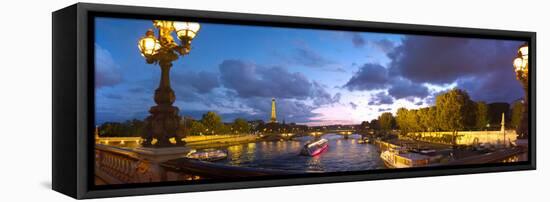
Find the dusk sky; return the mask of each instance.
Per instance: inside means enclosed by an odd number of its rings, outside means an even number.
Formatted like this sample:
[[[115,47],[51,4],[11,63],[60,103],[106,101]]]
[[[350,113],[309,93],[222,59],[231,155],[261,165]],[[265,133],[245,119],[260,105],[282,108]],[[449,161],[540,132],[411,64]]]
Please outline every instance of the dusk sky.
[[[416,108],[434,105],[434,95],[456,87],[466,90],[475,101],[498,102],[511,102],[524,96],[521,86],[515,79],[512,62],[522,41],[512,41],[356,32],[201,23],[201,29],[193,41],[190,54],[174,62],[171,72],[171,83],[176,95],[175,105],[180,109],[180,115],[199,119],[206,111],[214,111],[220,114],[226,123],[240,117],[250,120],[260,119],[267,121],[270,117],[271,97],[277,99],[277,120],[312,125],[337,124],[355,124],[373,119],[383,112],[396,112],[399,107]],[[96,124],[112,121],[123,121],[131,119],[145,119],[150,107],[155,105],[153,95],[160,78],[160,69],[158,65],[147,64],[139,52],[137,42],[145,33],[147,29],[153,28],[152,21],[114,18],[96,18],[95,57],[96,85]]]

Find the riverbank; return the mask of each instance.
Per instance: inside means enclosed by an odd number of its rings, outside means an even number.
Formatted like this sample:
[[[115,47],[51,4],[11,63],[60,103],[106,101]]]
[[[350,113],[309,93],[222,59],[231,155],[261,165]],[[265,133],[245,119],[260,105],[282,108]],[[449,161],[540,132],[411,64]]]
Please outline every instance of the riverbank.
[[[255,142],[259,141],[257,135],[214,135],[212,136],[193,136],[185,138],[186,144],[189,147],[193,149],[202,149],[220,147],[224,147],[241,144]]]
[[[458,131],[456,137],[455,145],[466,145],[489,144],[499,144],[510,143],[515,142],[518,136],[515,130],[501,130],[499,131]],[[419,141],[437,143],[452,145],[452,140],[453,132],[449,131],[439,131],[437,132],[410,132],[405,135],[400,135],[399,138],[402,139],[413,139]]]
[[[185,144],[193,149],[199,149],[230,146],[234,145],[247,143],[254,142],[258,141],[258,136],[249,134],[233,134],[229,135],[217,135],[195,136],[189,136],[182,139],[187,143]],[[143,140],[141,137],[96,137],[96,144],[101,144],[115,146],[130,148],[140,147],[139,146]]]
[[[492,147],[488,148],[463,145],[454,145],[456,146],[438,143],[434,143],[408,139],[392,139],[388,140],[376,140],[374,143],[381,152],[388,150],[398,150],[404,153],[416,153],[424,155],[428,159],[429,157],[429,166],[453,165],[474,164],[480,164],[494,162],[513,162],[520,161],[520,157],[524,152],[522,148],[512,146]],[[426,151],[428,153],[422,153],[422,151]],[[433,159],[432,157],[438,157]]]

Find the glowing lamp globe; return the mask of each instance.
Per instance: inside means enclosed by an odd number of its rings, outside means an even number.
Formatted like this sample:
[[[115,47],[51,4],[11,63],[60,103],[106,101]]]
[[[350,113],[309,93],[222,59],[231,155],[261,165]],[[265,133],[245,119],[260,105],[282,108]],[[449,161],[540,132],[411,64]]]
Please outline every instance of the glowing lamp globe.
[[[519,56],[520,54],[522,58],[526,60],[528,59],[528,46],[529,45],[525,44],[521,46],[518,50]]]
[[[146,33],[146,36],[142,38],[138,41],[138,47],[140,51],[142,56],[147,58],[157,54],[161,47],[159,41],[155,38],[153,30],[149,29]]]
[[[513,64],[514,67],[516,72],[518,71],[522,71],[523,65],[523,59],[519,57],[518,57],[514,59]]]
[[[183,42],[185,42],[189,43],[197,34],[200,29],[200,24],[195,22],[174,22],[173,26],[179,39]]]

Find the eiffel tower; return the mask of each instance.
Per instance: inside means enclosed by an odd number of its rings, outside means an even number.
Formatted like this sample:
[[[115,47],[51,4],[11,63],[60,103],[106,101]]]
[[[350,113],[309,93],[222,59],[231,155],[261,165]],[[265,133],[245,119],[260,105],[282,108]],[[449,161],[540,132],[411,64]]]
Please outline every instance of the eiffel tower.
[[[271,111],[271,117],[270,121],[271,123],[275,123],[277,122],[276,117],[276,111],[275,98],[272,98]]]

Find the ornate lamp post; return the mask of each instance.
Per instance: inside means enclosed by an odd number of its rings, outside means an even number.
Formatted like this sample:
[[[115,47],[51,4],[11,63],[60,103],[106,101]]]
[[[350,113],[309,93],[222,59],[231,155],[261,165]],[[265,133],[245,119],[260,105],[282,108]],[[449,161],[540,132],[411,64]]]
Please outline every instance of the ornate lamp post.
[[[139,40],[138,47],[142,55],[149,64],[159,64],[161,71],[161,77],[159,86],[155,91],[154,100],[157,105],[150,108],[149,112],[151,115],[146,118],[146,123],[145,133],[142,138],[144,139],[142,146],[147,147],[159,147],[182,146],[186,144],[182,140],[182,136],[177,135],[178,126],[181,119],[178,108],[172,105],[175,100],[175,95],[170,86],[170,82],[169,73],[172,66],[172,62],[176,60],[181,56],[189,54],[191,47],[191,42],[197,34],[200,28],[200,24],[192,22],[182,22],[159,20],[154,20],[153,23],[158,32],[158,36],[155,36],[155,32],[151,29],[147,30],[145,36]],[[176,43],[171,32],[175,32],[181,44]]]
[[[520,124],[517,130],[519,137],[523,139],[527,138],[528,134],[528,106],[529,108],[528,95],[529,72],[528,65],[528,52],[529,48],[527,42],[518,48],[517,56],[513,62],[514,69],[516,73],[516,79],[521,82],[524,89],[525,95],[523,102],[524,105]]]

